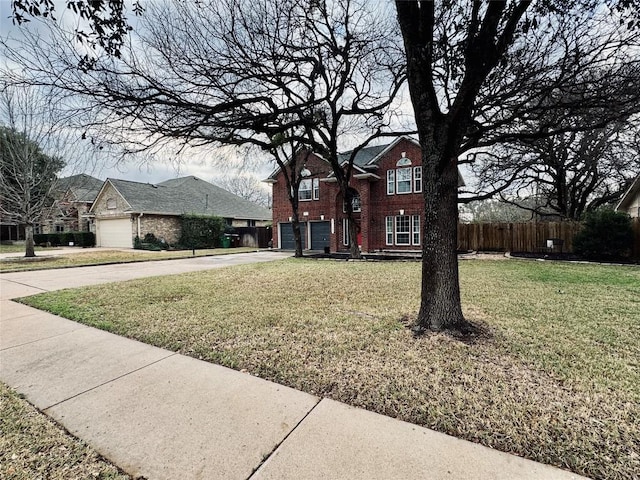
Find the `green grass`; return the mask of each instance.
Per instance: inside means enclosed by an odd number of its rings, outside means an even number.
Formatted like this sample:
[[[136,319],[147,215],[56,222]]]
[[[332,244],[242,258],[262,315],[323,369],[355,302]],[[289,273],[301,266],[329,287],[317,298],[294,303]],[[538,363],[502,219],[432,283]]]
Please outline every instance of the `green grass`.
[[[23,253],[24,255],[25,249],[25,245],[16,244],[10,245],[0,244],[0,254],[7,253]],[[54,250],[57,250],[57,248],[46,248],[35,246],[34,249],[37,252],[42,252]]]
[[[79,248],[77,252],[62,255],[46,256],[47,249],[39,253],[35,259],[26,259],[22,257],[16,257],[0,260],[0,271],[5,273],[19,271],[26,271],[72,267],[116,263],[127,263],[192,257],[194,253],[190,250],[168,251],[157,252],[142,250],[107,250],[86,252]],[[203,256],[220,255],[255,251],[255,248],[241,247],[239,248],[225,249],[224,248],[195,250],[195,256]]]
[[[415,339],[408,328],[419,306],[420,264],[291,260],[245,266],[37,295],[26,300],[29,304],[129,337],[251,373],[314,394],[321,395],[596,478],[633,479],[640,470],[640,268],[519,261],[463,261],[460,266],[464,313],[470,320],[483,325],[489,334],[469,345],[440,332]]]
[[[70,435],[62,428],[23,399],[14,391],[0,382],[0,478],[10,480],[51,479],[51,480],[82,479],[122,480],[130,478],[100,456],[83,442]]]

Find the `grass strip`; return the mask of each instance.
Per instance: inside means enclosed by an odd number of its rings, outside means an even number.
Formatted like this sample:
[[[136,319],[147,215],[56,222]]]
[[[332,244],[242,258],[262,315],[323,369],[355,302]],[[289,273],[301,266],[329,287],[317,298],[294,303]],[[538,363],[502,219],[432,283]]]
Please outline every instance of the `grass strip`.
[[[256,248],[244,247],[229,249],[210,249],[196,250],[194,256],[192,250],[166,251],[157,252],[140,250],[111,250],[84,252],[80,249],[76,252],[62,255],[48,256],[43,252],[34,259],[26,259],[22,257],[11,257],[0,260],[0,272],[7,273],[19,271],[27,271],[85,266],[152,261],[196,257],[222,255],[249,252],[255,252]]]
[[[8,480],[22,480],[45,479],[57,480],[78,479],[123,480],[131,478],[108,462],[83,442],[69,434],[55,422],[40,412],[9,387],[0,382],[0,478]]]

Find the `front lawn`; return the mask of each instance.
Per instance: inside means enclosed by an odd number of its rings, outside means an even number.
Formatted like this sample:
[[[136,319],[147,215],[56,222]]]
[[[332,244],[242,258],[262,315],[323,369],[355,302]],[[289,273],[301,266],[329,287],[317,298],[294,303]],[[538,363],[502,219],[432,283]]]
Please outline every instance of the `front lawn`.
[[[9,253],[20,253],[24,254],[26,248],[24,244],[0,244],[0,254]],[[44,252],[57,249],[59,248],[53,247],[46,248],[35,246],[34,249],[37,252]]]
[[[94,265],[162,260],[193,257],[193,250],[162,251],[130,250],[96,250],[87,252],[79,248],[77,252],[62,255],[50,256],[46,253],[49,249],[41,251],[36,250],[36,259],[26,259],[22,257],[13,257],[0,260],[0,272],[8,272],[38,270]],[[243,247],[226,249],[222,248],[195,250],[195,256],[206,256],[257,251],[255,248]]]
[[[522,261],[463,261],[460,267],[464,312],[469,319],[483,326],[488,333],[473,343],[464,343],[445,334],[430,334],[414,340],[408,327],[419,306],[420,263],[408,262],[340,262],[289,259],[285,261],[252,265],[43,294],[23,300],[31,305],[132,338],[237,369],[317,395],[321,395],[596,478],[634,479],[640,468],[640,268]]]

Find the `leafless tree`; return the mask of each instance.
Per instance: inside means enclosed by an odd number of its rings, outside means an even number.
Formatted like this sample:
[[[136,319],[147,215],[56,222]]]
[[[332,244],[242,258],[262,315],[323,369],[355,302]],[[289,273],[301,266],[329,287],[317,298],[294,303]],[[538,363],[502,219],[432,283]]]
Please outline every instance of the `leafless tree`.
[[[638,105],[637,72],[638,10],[628,2],[601,2],[586,0],[576,2],[515,0],[509,1],[397,1],[396,6],[406,52],[408,82],[423,154],[423,188],[425,204],[422,281],[422,296],[416,332],[432,329],[470,329],[461,308],[456,250],[458,209],[457,167],[460,162],[469,160],[464,153],[519,139],[541,138],[557,133],[602,127],[612,119],[599,117],[606,111],[624,117]],[[540,121],[551,108],[557,111],[560,106],[573,114],[580,111],[589,123],[577,126],[561,117],[548,122]],[[514,178],[504,181],[505,187]]]
[[[215,181],[219,186],[236,195],[266,208],[271,208],[271,195],[264,187],[259,178],[254,174],[248,173],[238,172],[234,175],[228,175]]]
[[[562,132],[548,137],[520,140],[493,148],[490,154],[474,153],[473,169],[480,181],[478,188],[485,191],[500,190],[502,200],[527,210],[536,215],[554,215],[565,219],[578,220],[586,213],[613,203],[621,197],[640,171],[640,131],[638,116],[616,119],[600,128]],[[587,123],[579,117],[573,120],[577,126]],[[510,179],[510,185],[503,191],[505,179]],[[528,201],[535,196],[536,202]]]
[[[35,257],[33,236],[34,228],[44,210],[52,200],[51,194],[56,182],[56,175],[65,165],[60,157],[48,155],[45,150],[51,143],[52,130],[39,106],[40,99],[28,91],[17,92],[6,87],[0,94],[0,211],[2,218],[25,227],[25,257]]]
[[[128,44],[120,48],[118,57],[97,54],[89,59],[84,50],[74,49],[70,34],[55,26],[50,40],[34,37],[25,39],[25,48],[13,48],[6,54],[11,60],[26,67],[29,77],[14,80],[50,86],[73,95],[73,106],[87,112],[84,123],[94,131],[107,133],[112,139],[115,132],[126,132],[124,141],[140,142],[131,148],[155,148],[168,140],[178,140],[196,146],[218,144],[237,145],[253,144],[268,153],[284,144],[273,139],[284,138],[297,145],[296,151],[312,150],[331,163],[344,199],[348,196],[353,159],[359,150],[376,138],[398,129],[391,125],[398,112],[397,95],[404,82],[404,63],[396,24],[386,11],[363,0],[330,1],[304,0],[222,0],[217,2],[198,4],[177,1],[149,4]],[[352,146],[353,157],[344,165],[338,153]],[[360,254],[355,240],[350,250],[355,257]],[[356,227],[352,220],[351,225],[354,240]]]

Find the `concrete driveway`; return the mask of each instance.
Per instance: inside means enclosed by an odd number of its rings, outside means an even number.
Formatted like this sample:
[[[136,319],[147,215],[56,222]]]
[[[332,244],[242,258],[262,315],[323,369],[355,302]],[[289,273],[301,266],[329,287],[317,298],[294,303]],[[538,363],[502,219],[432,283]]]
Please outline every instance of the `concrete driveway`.
[[[5,273],[0,274],[0,300],[30,295],[44,291],[50,291],[83,286],[130,280],[138,278],[178,274],[219,268],[236,265],[273,261],[291,257],[291,252],[267,251],[254,252],[191,258],[129,263],[119,264],[21,272]]]

